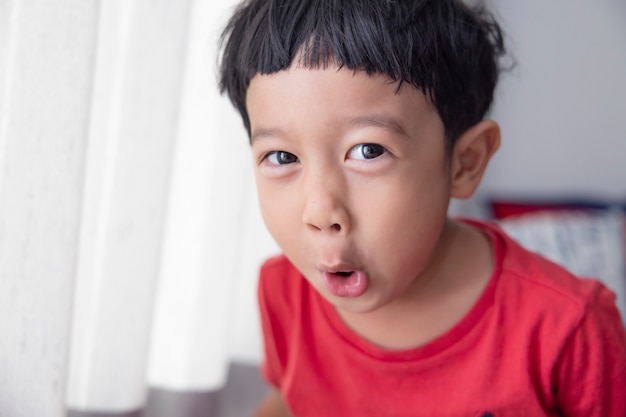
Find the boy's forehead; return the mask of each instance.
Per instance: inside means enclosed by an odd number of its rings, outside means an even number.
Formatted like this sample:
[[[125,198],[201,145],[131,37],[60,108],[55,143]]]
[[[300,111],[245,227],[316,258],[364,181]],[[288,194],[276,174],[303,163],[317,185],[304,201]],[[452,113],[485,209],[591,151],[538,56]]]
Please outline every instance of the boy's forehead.
[[[340,67],[334,65],[322,68],[310,68],[299,65],[294,65],[286,69],[269,74],[256,74],[250,81],[247,93],[248,98],[252,96],[265,96],[270,95],[276,98],[282,97],[291,101],[296,100],[303,100],[310,97],[335,101],[350,101],[351,98],[364,97],[380,98],[381,94],[389,97],[398,96],[409,93],[398,89],[399,83],[382,74],[369,74],[361,70],[352,70]]]
[[[352,102],[356,105],[379,104],[388,106],[405,105],[407,101],[406,97],[410,97],[414,110],[427,113],[438,112],[429,96],[420,89],[408,83],[395,80],[385,74],[377,73],[368,74],[365,70],[353,70],[335,65],[331,65],[321,68],[313,68],[295,64],[285,69],[269,74],[256,73],[250,80],[246,94],[246,103],[248,107],[251,94],[258,100],[264,100],[264,97],[272,96],[273,98],[282,97],[292,102],[309,98],[314,98],[346,103]]]
[[[386,74],[378,73],[369,73],[361,69],[351,69],[333,64],[317,67],[307,66],[296,62],[286,68],[272,73],[255,73],[249,80],[247,94],[254,84],[259,84],[259,80],[268,85],[276,83],[271,88],[277,87],[281,84],[286,85],[294,84],[299,87],[298,92],[321,92],[318,90],[306,87],[314,85],[318,86],[338,84],[338,83],[347,87],[360,88],[363,92],[367,91],[384,89],[397,94],[406,87],[415,87],[393,79]],[[323,92],[332,95],[340,93],[336,90],[324,90]]]
[[[335,122],[347,128],[375,127],[401,134],[412,128],[416,124],[430,124],[430,119],[437,118],[437,123],[441,123],[435,108],[420,90],[406,83],[399,88],[399,83],[382,74],[368,74],[364,71],[355,71],[335,66],[321,69],[313,69],[294,66],[272,74],[258,74],[253,77],[248,88],[246,102],[251,123],[251,140],[266,134],[268,130],[276,130],[279,126],[287,129],[293,124],[304,124],[313,123],[317,120],[323,120],[327,123]]]

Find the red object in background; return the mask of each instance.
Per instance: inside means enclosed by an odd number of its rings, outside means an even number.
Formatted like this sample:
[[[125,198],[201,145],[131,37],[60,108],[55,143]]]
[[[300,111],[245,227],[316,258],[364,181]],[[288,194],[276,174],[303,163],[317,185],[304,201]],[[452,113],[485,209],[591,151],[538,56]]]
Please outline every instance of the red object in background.
[[[589,211],[606,210],[610,208],[612,204],[577,200],[545,201],[546,202],[527,200],[528,201],[498,200],[491,200],[489,204],[492,217],[499,220],[513,216],[517,216],[544,211],[554,212],[559,211]]]

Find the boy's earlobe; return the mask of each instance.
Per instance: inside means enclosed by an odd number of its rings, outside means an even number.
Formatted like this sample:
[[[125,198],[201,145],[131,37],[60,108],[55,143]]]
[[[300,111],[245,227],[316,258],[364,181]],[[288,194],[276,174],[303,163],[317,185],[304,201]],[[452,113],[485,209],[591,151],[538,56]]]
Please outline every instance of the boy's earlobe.
[[[460,199],[468,198],[474,193],[480,182],[490,159],[500,146],[500,129],[496,122],[489,120],[485,120],[480,122],[469,129],[459,137],[453,148],[451,158],[451,196]]]

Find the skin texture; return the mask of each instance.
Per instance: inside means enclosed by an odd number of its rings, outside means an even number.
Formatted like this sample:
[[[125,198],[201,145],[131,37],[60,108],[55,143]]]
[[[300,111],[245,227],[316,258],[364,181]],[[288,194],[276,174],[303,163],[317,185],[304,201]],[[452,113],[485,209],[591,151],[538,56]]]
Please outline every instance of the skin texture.
[[[492,263],[490,246],[485,237],[473,228],[448,220],[446,212],[451,197],[470,197],[478,185],[488,161],[499,146],[499,128],[494,122],[484,121],[471,128],[460,137],[450,155],[445,151],[444,128],[437,112],[422,92],[406,84],[397,92],[398,84],[381,75],[369,75],[335,67],[313,70],[293,66],[287,70],[269,75],[256,75],[251,81],[246,101],[251,123],[251,143],[259,201],[263,217],[268,229],[285,254],[317,291],[334,306],[345,322],[363,337],[385,348],[404,349],[426,343],[454,325],[472,306],[490,277]],[[367,281],[366,290],[357,296],[337,296],[324,284],[323,271],[358,271]],[[282,401],[280,395],[271,401]]]

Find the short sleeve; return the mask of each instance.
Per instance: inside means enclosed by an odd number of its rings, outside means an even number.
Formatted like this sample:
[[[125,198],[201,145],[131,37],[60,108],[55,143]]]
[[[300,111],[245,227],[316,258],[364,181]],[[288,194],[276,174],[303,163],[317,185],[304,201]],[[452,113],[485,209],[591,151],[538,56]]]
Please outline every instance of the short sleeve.
[[[287,284],[291,281],[289,275],[291,271],[290,263],[283,256],[272,258],[265,262],[261,268],[258,286],[258,299],[264,350],[264,357],[262,365],[262,373],[267,382],[278,389],[281,387],[288,358],[288,351],[291,326],[294,314],[293,307],[289,301],[292,289]]]
[[[261,272],[258,288],[258,301],[260,313],[264,352],[264,356],[261,369],[263,375],[267,382],[276,388],[280,388],[281,372],[280,362],[278,358],[272,330],[272,325],[269,312],[267,306],[267,301],[265,297],[263,272]]]
[[[598,285],[596,292],[586,308],[585,313],[564,346],[555,371],[555,389],[560,411],[565,416],[610,417],[626,417],[626,332],[615,304],[615,295],[603,286]]]

